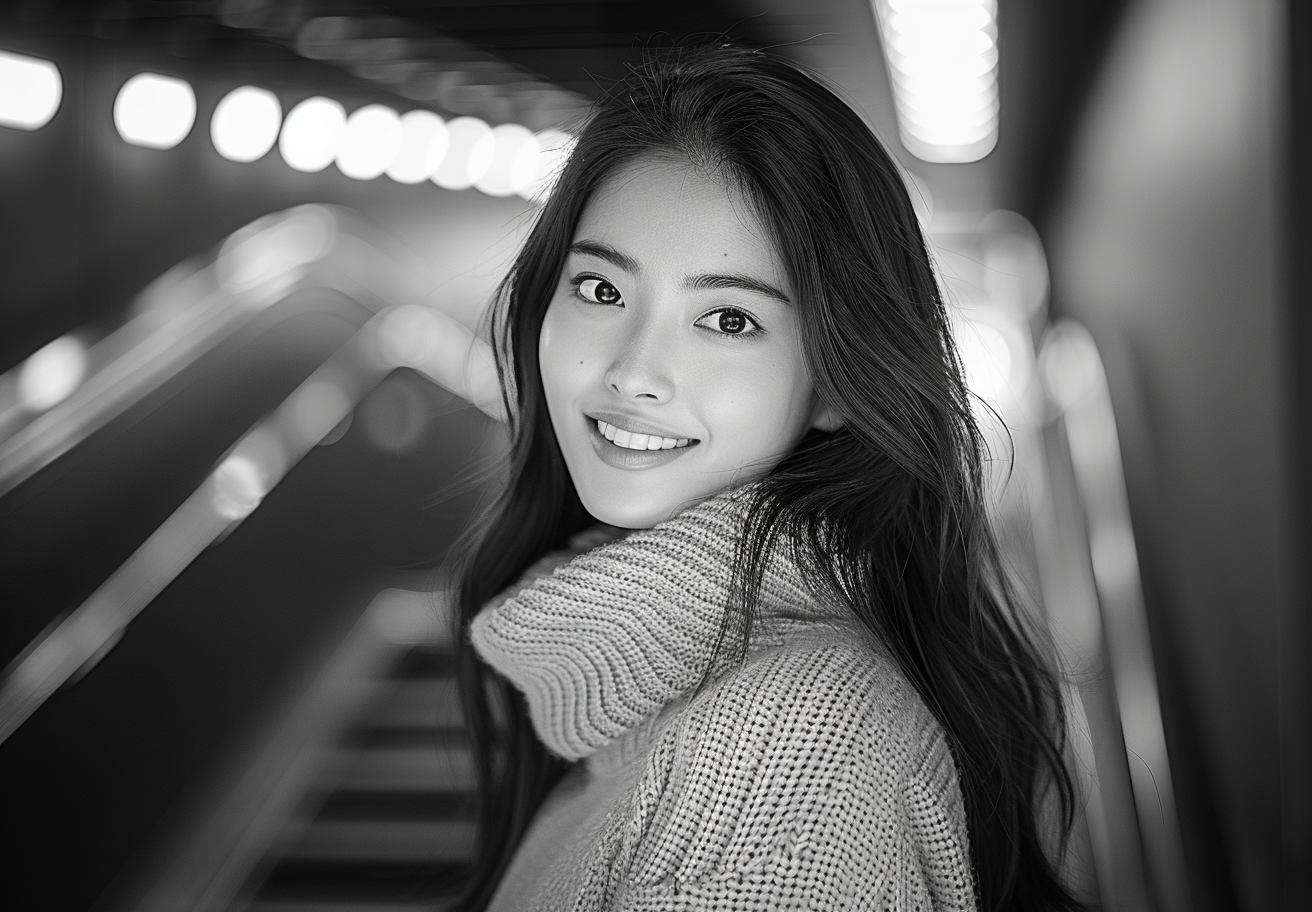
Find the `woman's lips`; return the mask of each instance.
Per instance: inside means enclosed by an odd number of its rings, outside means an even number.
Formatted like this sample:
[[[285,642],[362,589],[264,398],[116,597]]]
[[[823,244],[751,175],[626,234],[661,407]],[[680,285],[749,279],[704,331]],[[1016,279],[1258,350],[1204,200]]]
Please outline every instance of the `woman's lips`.
[[[699,441],[689,438],[655,438],[661,441],[661,448],[653,449],[649,447],[653,435],[635,435],[598,419],[586,418],[594,450],[602,461],[615,468],[630,469],[643,469],[665,464],[683,455],[698,445]],[[647,437],[647,446],[641,450],[632,447],[635,436]],[[628,435],[628,447],[607,437],[623,439],[622,435]],[[671,441],[670,447],[664,445],[666,441]]]
[[[637,451],[650,450],[665,450],[685,447],[690,444],[690,438],[683,437],[677,438],[656,434],[634,433],[601,420],[596,419],[596,430],[617,446]]]

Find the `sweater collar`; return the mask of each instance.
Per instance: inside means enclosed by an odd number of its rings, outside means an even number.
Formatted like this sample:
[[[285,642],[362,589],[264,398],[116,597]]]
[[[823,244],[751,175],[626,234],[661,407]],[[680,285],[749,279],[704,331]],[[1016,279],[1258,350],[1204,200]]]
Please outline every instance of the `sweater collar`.
[[[701,682],[709,667],[728,597],[731,566],[749,495],[744,487],[707,500],[654,527],[592,549],[521,588],[510,597],[490,603],[471,623],[470,636],[481,657],[523,692],[538,736],[551,751],[571,761],[583,758],[651,717]],[[760,626],[752,638],[755,645],[778,633],[778,622],[815,616],[818,600],[810,594],[788,548],[776,546],[768,560],[760,591]]]

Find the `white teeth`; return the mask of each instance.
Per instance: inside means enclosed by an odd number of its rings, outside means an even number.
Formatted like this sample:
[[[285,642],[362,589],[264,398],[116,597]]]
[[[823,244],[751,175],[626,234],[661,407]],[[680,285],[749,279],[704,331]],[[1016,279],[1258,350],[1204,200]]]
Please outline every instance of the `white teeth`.
[[[596,425],[598,432],[618,446],[629,449],[651,451],[687,447],[692,438],[667,438],[656,435],[652,435],[630,432],[616,427],[598,419]]]

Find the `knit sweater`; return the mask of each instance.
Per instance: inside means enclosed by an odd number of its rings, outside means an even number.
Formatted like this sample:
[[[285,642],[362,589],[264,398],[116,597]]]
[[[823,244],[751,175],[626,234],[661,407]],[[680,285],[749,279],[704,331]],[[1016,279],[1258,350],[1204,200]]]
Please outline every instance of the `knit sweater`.
[[[655,527],[592,549],[566,563],[550,557],[520,587],[489,604],[471,623],[471,640],[482,657],[523,692],[536,732],[549,750],[576,763],[540,809],[492,903],[495,910],[970,910],[976,909],[964,807],[945,734],[888,654],[841,607],[812,589],[785,546],[769,555],[760,595],[760,614],[745,662],[717,670],[703,687],[729,591],[729,570],[742,518],[742,496],[723,493]]]

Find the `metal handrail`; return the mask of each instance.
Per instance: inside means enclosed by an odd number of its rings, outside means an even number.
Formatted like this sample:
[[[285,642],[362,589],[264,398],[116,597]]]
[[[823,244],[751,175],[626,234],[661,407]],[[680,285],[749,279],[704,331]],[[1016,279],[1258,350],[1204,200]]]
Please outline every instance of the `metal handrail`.
[[[479,402],[469,378],[496,377],[485,346],[448,315],[416,304],[391,307],[369,319],[342,347],[293,391],[275,410],[248,430],[198,487],[130,557],[77,609],[38,637],[9,666],[0,689],[0,744],[6,739],[61,686],[103,657],[120,639],[129,623],[209,545],[221,539],[235,524],[241,522],[309,451],[327,436],[380,381],[397,367],[411,367],[439,384]],[[483,396],[481,407],[494,414],[500,403]]]
[[[257,507],[265,495],[394,368],[411,367],[498,418],[501,413],[500,393],[490,348],[450,315],[412,302],[424,299],[434,284],[418,258],[391,255],[343,228],[351,213],[322,206],[304,206],[261,219],[229,238],[214,263],[192,272],[181,284],[203,292],[179,307],[158,286],[142,296],[163,299],[103,342],[119,354],[58,405],[0,444],[0,494],[8,491],[116,417],[264,309],[299,290],[332,290],[346,295],[376,313],[276,409],[246,432],[202,483],[84,603],[48,628],[9,664],[0,687],[0,744],[58,689],[112,650],[128,625],[183,569]],[[157,324],[143,330],[142,320]]]
[[[1142,843],[1144,866],[1158,907],[1166,912],[1181,912],[1189,907],[1183,845],[1168,754],[1136,547],[1114,413],[1103,363],[1089,331],[1067,319],[1051,327],[1044,337],[1039,363],[1069,454],[1069,463],[1083,516],[1095,604],[1080,646],[1086,661],[1094,652],[1105,649],[1120,727],[1138,831]]]
[[[87,359],[102,364],[62,401],[45,410],[25,405],[17,395],[24,364],[0,376],[0,390],[9,390],[8,403],[0,406],[0,428],[10,428],[9,434],[0,433],[0,497],[93,434],[265,311],[299,291],[317,289],[339,291],[373,312],[388,306],[424,299],[437,284],[425,262],[394,245],[385,244],[381,232],[369,232],[348,208],[309,204],[266,216],[230,235],[212,262],[189,270],[186,262],[165,274],[138,297],[132,318],[86,351]]]

